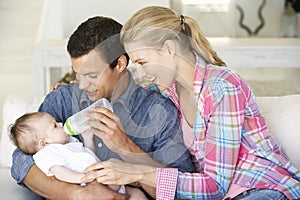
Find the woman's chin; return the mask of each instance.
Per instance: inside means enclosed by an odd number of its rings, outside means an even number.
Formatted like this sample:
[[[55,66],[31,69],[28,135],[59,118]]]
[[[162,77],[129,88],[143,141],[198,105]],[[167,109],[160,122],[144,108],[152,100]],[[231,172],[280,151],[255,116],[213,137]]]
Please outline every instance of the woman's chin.
[[[157,84],[158,89],[161,91],[165,90],[167,87],[168,86]]]

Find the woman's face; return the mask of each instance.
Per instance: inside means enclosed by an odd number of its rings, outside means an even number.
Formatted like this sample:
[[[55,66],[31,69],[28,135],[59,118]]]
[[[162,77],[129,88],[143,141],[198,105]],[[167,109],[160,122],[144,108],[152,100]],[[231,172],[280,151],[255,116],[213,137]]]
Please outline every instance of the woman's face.
[[[163,47],[158,49],[157,48],[149,47],[139,42],[128,42],[124,44],[127,52],[132,62],[136,65],[139,78],[145,78],[158,86],[159,89],[162,90],[166,89],[174,80],[176,75],[176,69],[175,60],[173,56],[168,52],[168,50]]]

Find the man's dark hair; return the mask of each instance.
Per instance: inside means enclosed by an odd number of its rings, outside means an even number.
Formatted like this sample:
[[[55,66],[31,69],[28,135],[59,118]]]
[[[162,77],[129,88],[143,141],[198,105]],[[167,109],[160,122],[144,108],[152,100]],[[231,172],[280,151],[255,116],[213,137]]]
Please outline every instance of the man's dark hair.
[[[90,18],[81,24],[79,26],[70,37],[67,46],[67,50],[72,58],[77,58],[84,55],[88,54],[91,50],[96,49],[100,53],[102,58],[113,68],[117,65],[118,59],[121,55],[125,55],[127,59],[127,63],[128,65],[129,58],[125,50],[123,45],[120,40],[120,32],[122,28],[122,25],[116,21],[107,17],[98,16]]]

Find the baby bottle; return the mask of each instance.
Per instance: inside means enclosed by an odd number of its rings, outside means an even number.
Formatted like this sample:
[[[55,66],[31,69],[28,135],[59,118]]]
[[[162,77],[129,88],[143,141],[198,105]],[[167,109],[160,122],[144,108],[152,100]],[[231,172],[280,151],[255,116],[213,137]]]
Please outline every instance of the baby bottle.
[[[89,124],[88,126],[87,121],[89,119],[86,115],[87,112],[92,111],[93,108],[97,106],[102,107],[104,107],[112,111],[113,111],[112,106],[108,100],[104,98],[102,98],[92,104],[90,106],[71,116],[67,119],[64,125],[64,131],[69,134],[72,135],[77,135],[83,132],[89,128]]]

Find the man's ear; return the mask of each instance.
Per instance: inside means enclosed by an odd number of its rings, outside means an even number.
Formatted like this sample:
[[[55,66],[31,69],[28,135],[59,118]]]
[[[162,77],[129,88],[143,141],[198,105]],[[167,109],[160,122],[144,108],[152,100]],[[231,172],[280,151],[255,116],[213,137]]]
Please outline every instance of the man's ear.
[[[163,50],[169,54],[170,56],[174,57],[176,48],[176,46],[174,42],[175,41],[170,40],[166,40],[164,43],[163,48],[162,46],[162,50]]]
[[[118,60],[118,63],[116,67],[120,72],[124,71],[126,69],[128,60],[127,61],[127,57],[125,55],[121,55]]]

